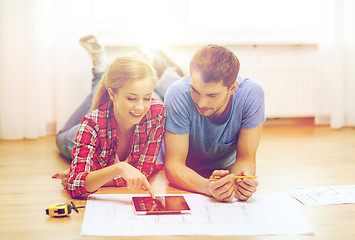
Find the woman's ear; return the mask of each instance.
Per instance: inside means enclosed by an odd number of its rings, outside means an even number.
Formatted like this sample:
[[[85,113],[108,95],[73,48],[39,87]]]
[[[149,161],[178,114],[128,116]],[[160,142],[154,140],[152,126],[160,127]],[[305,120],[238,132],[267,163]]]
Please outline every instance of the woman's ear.
[[[115,100],[115,95],[113,90],[111,89],[113,88],[108,88],[107,90],[111,100],[112,101],[114,102]]]
[[[231,86],[229,89],[229,94],[231,95],[237,90],[238,86],[238,82],[236,80]]]

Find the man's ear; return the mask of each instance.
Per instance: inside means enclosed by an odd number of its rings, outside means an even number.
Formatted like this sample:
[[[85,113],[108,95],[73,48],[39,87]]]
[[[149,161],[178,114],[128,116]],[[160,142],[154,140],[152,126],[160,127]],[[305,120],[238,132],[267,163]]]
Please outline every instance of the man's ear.
[[[111,100],[112,101],[114,102],[115,100],[115,96],[114,91],[110,88],[107,89],[107,90]]]
[[[237,90],[238,86],[238,82],[236,80],[231,86],[229,89],[229,94],[231,95]]]

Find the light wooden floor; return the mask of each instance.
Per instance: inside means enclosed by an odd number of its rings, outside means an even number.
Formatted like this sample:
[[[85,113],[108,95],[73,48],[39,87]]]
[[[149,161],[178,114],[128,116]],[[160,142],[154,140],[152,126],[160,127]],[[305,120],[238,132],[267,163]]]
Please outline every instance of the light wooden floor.
[[[65,222],[64,229],[58,229],[58,220],[49,218],[45,214],[45,208],[57,202],[70,202],[71,200],[61,186],[59,181],[50,178],[56,171],[65,169],[69,167],[69,163],[60,156],[56,148],[54,135],[35,140],[7,141],[0,141],[0,235],[10,239],[65,239],[61,237],[73,239],[79,239],[80,228],[82,221],[69,221],[84,213],[72,213],[70,218],[61,219],[60,221]],[[262,135],[257,158],[257,168],[260,184],[258,192],[273,192],[282,191],[287,187],[313,186],[324,185],[344,185],[355,184],[355,128],[345,128],[338,130],[333,130],[327,127],[315,127],[309,123],[295,125],[283,124],[279,125],[277,121],[266,122]],[[329,233],[331,227],[321,221],[323,217],[332,216],[332,212],[344,206],[323,208],[315,208],[311,210],[303,210],[306,217],[320,219],[312,223],[318,233],[315,237],[294,239],[329,239],[333,236],[322,236]],[[354,207],[351,210],[342,214],[344,228],[350,229],[355,236],[354,224],[346,219],[355,217],[348,214],[354,214]],[[164,174],[158,174],[158,178],[164,178],[153,185],[157,194],[162,187],[160,183],[165,178]],[[66,235],[60,232],[68,230],[72,231],[75,227],[75,234]],[[75,200],[77,205],[86,205],[84,200]]]
[[[355,184],[355,128],[346,128],[335,130],[328,127],[317,127],[308,124],[291,126],[270,124],[266,123],[262,135],[257,157],[258,165],[257,170],[259,175],[264,177],[262,183],[269,184],[267,189],[274,190],[282,190],[269,188],[273,185],[265,181],[273,178],[273,176],[283,176],[285,181],[283,184],[278,184],[278,187],[309,186],[314,185],[327,185],[350,184]]]

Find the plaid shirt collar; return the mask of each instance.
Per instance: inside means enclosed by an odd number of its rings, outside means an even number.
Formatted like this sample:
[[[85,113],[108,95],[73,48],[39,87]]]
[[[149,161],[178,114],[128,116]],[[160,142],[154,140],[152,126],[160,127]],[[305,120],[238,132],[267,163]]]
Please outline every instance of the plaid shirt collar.
[[[114,115],[114,109],[112,101],[108,102],[110,103],[105,104],[105,106],[102,110],[102,111],[106,111],[106,115],[109,115],[109,125],[111,128],[111,132],[112,134],[111,139],[114,145],[114,146],[118,146],[119,140],[117,133],[117,127],[118,127],[115,116]],[[139,152],[140,148],[139,144],[139,136],[145,131],[141,131],[145,128],[141,128],[144,126],[147,119],[147,113],[141,120],[138,124],[136,124],[132,138],[133,144],[130,144],[131,148],[133,145],[133,149],[130,149],[130,152]]]

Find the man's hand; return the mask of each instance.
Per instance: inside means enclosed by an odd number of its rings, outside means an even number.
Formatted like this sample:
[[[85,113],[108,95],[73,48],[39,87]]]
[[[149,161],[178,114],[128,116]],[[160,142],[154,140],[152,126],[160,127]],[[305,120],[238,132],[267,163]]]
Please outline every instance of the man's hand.
[[[210,194],[218,201],[229,202],[233,200],[236,194],[234,190],[235,186],[234,176],[233,174],[229,174],[229,170],[216,170],[212,173],[211,178],[216,177],[221,177],[217,180],[210,179],[210,181],[208,185]]]
[[[258,182],[256,178],[251,179],[249,178],[244,178],[242,179],[237,179],[236,184],[236,188],[235,192],[236,196],[239,200],[245,201],[249,199],[256,191],[258,184]],[[242,171],[241,171],[240,175],[243,176],[249,175],[247,171],[248,170],[244,170]]]

